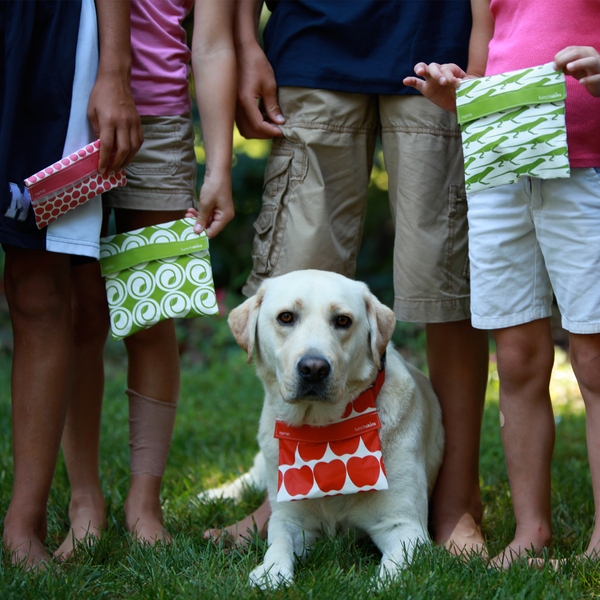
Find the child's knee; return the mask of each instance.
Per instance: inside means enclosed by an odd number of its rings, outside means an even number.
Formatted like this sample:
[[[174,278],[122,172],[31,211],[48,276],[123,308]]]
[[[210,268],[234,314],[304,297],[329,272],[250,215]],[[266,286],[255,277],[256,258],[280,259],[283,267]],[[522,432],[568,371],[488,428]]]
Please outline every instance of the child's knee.
[[[169,350],[177,349],[177,340],[174,321],[171,318],[157,323],[148,329],[141,330],[132,335],[124,339],[128,352],[144,351],[149,352],[154,349],[163,353]]]
[[[11,287],[11,293],[6,293],[12,322],[23,321],[34,323],[42,321],[57,323],[69,318],[70,312],[70,298],[68,285],[61,285],[61,281],[55,281],[48,278],[19,282]]]
[[[37,253],[31,256],[14,251],[7,255],[5,267],[5,283],[6,295],[13,322],[21,320],[36,321],[47,319],[58,320],[62,317],[68,316],[70,308],[70,272],[68,259],[61,255],[54,257],[48,258],[45,253]]]
[[[523,386],[535,380],[542,381],[549,380],[551,373],[554,359],[553,352],[548,352],[541,348],[534,350],[527,346],[515,346],[498,353],[498,374],[503,385]]]
[[[600,334],[580,335],[570,335],[570,356],[573,369],[581,388],[588,390],[596,394],[600,394]]]

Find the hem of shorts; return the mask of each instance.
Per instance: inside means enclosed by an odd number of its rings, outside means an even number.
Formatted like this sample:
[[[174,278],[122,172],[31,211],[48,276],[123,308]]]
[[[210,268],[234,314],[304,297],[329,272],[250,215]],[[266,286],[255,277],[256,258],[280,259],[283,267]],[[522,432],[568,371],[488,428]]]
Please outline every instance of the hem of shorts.
[[[113,194],[103,199],[103,205],[108,208],[142,210],[150,210],[171,211],[186,210],[197,205],[195,194],[191,193],[181,194],[174,194],[171,192],[162,192],[154,190],[146,190],[138,189],[135,194],[127,194],[123,193]],[[142,194],[144,199],[139,199]]]
[[[253,270],[248,277],[246,282],[243,286],[241,291],[244,296],[249,297],[255,295],[258,289],[262,283],[268,276],[260,277],[256,275]]]
[[[33,234],[31,235],[24,233],[13,233],[9,231],[0,231],[0,243],[2,247],[7,246],[11,246],[17,248],[31,250],[46,250],[46,236],[38,234],[38,235]]]
[[[595,334],[600,333],[600,323],[588,322],[577,322],[562,318],[561,320],[561,324],[563,328],[570,333],[577,334]]]
[[[474,328],[488,330],[508,328],[528,323],[533,321],[550,317],[552,313],[550,309],[539,308],[539,309],[530,310],[523,312],[510,315],[506,315],[501,317],[482,317],[472,314],[472,324]]]
[[[415,126],[389,125],[381,128],[383,134],[384,133],[425,134],[443,137],[456,138],[461,138],[461,133],[460,129],[450,129],[437,126]]]
[[[60,253],[79,256],[86,256],[99,260],[99,251],[100,247],[99,242],[86,242],[82,240],[72,240],[68,238],[63,238],[46,234],[46,250],[50,252]]]
[[[456,298],[445,300],[434,299],[430,300],[407,301],[406,299],[399,298],[395,298],[393,309],[397,320],[406,322],[423,323],[440,323],[453,322],[467,320],[471,318],[470,307],[470,296],[460,298]]]

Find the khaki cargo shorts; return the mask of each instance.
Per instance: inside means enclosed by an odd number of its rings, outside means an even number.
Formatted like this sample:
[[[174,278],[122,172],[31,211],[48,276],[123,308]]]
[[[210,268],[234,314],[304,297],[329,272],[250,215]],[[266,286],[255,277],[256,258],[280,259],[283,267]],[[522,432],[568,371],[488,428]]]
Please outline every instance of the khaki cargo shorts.
[[[454,115],[441,110],[420,96],[376,96],[286,87],[279,90],[280,105],[287,120],[283,129],[284,137],[275,139],[266,170],[262,209],[255,223],[256,232],[253,247],[253,267],[243,292],[252,295],[264,279],[291,271],[308,268],[334,271],[349,277],[354,276],[366,209],[366,198],[377,137],[381,136],[385,162],[389,180],[389,199],[395,226],[394,270],[395,314],[399,320],[430,323],[469,319],[469,268],[467,242],[468,232],[460,132]]]
[[[194,134],[191,113],[179,116],[142,116],[142,123],[144,134],[144,143],[132,162],[126,169],[127,185],[123,187],[114,189],[103,195],[103,205],[112,208],[161,211],[182,210],[196,206],[196,179],[197,165],[194,147]]]

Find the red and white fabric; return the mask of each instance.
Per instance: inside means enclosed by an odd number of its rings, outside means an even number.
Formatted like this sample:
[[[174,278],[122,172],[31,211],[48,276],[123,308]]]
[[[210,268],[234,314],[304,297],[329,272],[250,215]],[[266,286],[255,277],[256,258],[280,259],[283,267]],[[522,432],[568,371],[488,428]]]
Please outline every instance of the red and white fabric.
[[[123,186],[127,183],[124,169],[110,174],[99,174],[97,170],[99,158],[100,141],[96,140],[35,174],[25,179],[25,185],[29,192],[35,216],[37,227],[41,229],[62,215],[89,200],[117,186]]]
[[[376,407],[376,399],[385,379],[385,371],[381,369],[373,386],[347,405],[345,412],[340,420],[323,427],[304,425],[300,427],[291,427],[277,419],[274,436],[279,439],[279,472],[277,501],[280,502],[388,489],[387,481],[379,437],[380,422]]]

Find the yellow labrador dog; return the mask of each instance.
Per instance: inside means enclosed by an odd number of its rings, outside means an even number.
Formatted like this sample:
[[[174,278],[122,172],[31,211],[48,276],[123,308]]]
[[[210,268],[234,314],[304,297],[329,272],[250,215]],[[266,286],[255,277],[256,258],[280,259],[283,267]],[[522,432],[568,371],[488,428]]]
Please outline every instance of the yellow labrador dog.
[[[444,438],[439,404],[428,380],[420,371],[404,361],[390,343],[395,324],[394,314],[371,293],[365,284],[325,271],[308,270],[294,272],[265,281],[256,294],[230,313],[229,324],[235,339],[255,363],[257,372],[264,385],[265,397],[258,435],[260,450],[252,470],[228,486],[212,491],[211,496],[239,497],[244,485],[266,486],[272,510],[268,531],[268,547],[263,564],[250,573],[250,583],[263,588],[272,588],[293,582],[295,556],[303,556],[318,536],[350,528],[368,534],[383,553],[379,575],[382,580],[393,578],[408,564],[418,543],[428,543],[427,525],[428,501],[442,458]],[[380,427],[378,431],[388,489],[339,495],[340,485],[325,483],[324,488],[337,495],[291,501],[277,501],[282,479],[279,453],[280,439],[274,437],[276,422],[288,432],[308,426],[313,432],[343,418],[349,404],[374,385],[382,368],[385,355],[384,381],[375,401]],[[357,429],[374,424],[373,412]]]

